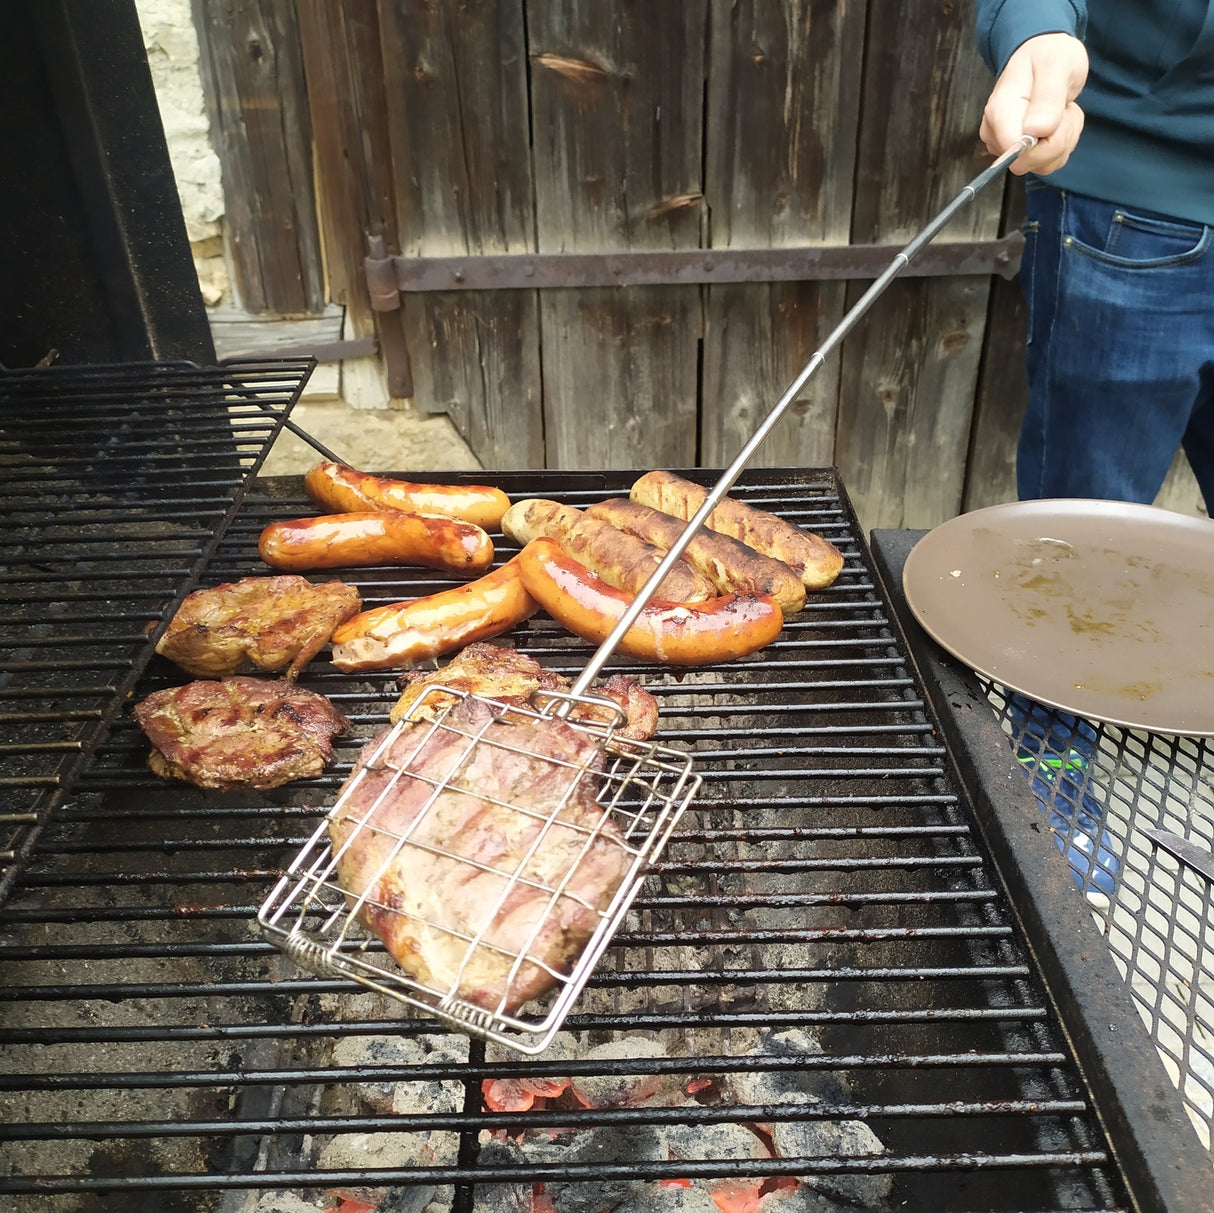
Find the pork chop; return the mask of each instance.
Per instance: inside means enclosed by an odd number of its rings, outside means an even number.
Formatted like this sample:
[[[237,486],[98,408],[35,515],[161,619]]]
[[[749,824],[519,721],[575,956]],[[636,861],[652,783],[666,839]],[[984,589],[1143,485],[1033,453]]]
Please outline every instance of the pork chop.
[[[405,689],[390,713],[390,720],[394,723],[408,716],[414,704],[433,686],[443,686],[459,692],[487,697],[506,704],[529,708],[534,691],[568,691],[572,683],[561,674],[546,669],[532,658],[510,647],[478,641],[465,647],[441,669],[429,671],[411,671],[404,676]],[[616,730],[623,736],[636,740],[647,740],[655,733],[658,721],[658,702],[635,679],[617,673],[591,692],[595,695],[614,700],[624,710],[626,721]],[[570,719],[607,721],[608,709],[588,703],[576,705]],[[421,710],[430,718],[456,698],[433,693]]]
[[[134,717],[153,745],[147,764],[159,776],[184,780],[208,789],[231,790],[242,788],[271,789],[290,781],[320,775],[332,753],[332,738],[344,732],[350,722],[323,696],[301,688],[289,681],[238,676],[218,681],[202,680],[152,693],[133,708]]]
[[[635,855],[596,800],[602,759],[592,737],[562,720],[507,714],[499,717],[482,699],[456,703],[441,723],[405,722],[397,736],[382,734],[366,746],[328,824],[342,890],[358,902],[357,917],[382,940],[402,968],[428,989],[507,1015],[552,988],[575,964],[629,872]],[[480,730],[481,736],[471,747],[468,734]]]
[[[157,651],[196,678],[222,678],[252,667],[267,673],[285,669],[285,677],[292,680],[328,641],[336,628],[359,612],[362,599],[357,589],[338,580],[314,584],[297,575],[251,577],[193,592],[185,598],[157,644]]]

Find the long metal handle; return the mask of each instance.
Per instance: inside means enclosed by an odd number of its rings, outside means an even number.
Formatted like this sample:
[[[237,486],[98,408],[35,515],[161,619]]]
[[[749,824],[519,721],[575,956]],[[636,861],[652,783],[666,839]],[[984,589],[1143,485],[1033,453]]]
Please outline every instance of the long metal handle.
[[[1025,135],[974,179],[916,236],[903,248],[828,336],[709,492],[705,500],[630,604],[612,631],[596,651],[571,689],[572,696],[583,694],[651,599],[663,579],[683,553],[692,538],[736,481],[754,453],[800,393],[805,384],[893,280],[963,207],[1022,154],[1036,143],[1035,137]]]

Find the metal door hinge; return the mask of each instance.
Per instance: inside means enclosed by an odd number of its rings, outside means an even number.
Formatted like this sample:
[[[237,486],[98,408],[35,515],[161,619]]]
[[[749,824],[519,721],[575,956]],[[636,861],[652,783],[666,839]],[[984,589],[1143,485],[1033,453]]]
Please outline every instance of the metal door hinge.
[[[441,257],[387,256],[380,238],[366,261],[367,280],[373,306],[382,312],[400,307],[400,294],[445,291],[532,289],[859,280],[877,277],[897,254],[901,245],[864,245],[750,249],[711,248],[670,251],[476,255]],[[1024,240],[1018,231],[999,240],[937,243],[925,249],[905,271],[906,276],[1016,275]]]

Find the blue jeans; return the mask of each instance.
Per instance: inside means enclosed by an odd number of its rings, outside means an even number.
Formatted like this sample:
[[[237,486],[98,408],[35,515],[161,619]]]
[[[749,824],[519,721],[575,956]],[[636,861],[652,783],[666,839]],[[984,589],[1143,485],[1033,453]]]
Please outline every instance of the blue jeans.
[[[1018,442],[1017,477],[1019,498],[1082,497],[1149,503],[1156,497],[1178,448],[1183,445],[1209,510],[1214,512],[1214,228],[1149,212],[1138,212],[1055,188],[1029,176],[1021,281],[1030,312],[1026,362],[1031,397]]]

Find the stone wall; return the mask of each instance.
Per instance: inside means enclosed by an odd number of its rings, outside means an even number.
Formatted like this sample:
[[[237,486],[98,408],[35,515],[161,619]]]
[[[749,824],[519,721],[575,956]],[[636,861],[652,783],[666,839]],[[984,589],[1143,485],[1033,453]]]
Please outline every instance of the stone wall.
[[[178,189],[204,300],[209,307],[233,305],[230,278],[224,252],[224,203],[220,163],[210,142],[208,119],[199,70],[199,45],[192,21],[190,0],[135,0]]]

